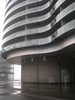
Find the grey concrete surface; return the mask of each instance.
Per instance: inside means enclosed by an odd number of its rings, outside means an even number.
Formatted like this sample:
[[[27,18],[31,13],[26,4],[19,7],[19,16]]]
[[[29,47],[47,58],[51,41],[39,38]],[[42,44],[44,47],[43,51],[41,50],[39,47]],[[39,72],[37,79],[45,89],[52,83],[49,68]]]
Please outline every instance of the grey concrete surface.
[[[0,100],[67,100],[69,99],[64,99],[56,98],[48,97],[50,98],[45,97],[33,96],[20,96],[14,95],[10,95],[8,96],[0,96]]]
[[[75,100],[75,84],[46,84],[48,83],[44,84],[37,84],[31,83],[33,84],[29,83],[22,83],[18,81],[11,81],[7,82],[9,81],[5,81],[1,82],[0,80],[0,100],[13,100],[11,99],[18,100]]]

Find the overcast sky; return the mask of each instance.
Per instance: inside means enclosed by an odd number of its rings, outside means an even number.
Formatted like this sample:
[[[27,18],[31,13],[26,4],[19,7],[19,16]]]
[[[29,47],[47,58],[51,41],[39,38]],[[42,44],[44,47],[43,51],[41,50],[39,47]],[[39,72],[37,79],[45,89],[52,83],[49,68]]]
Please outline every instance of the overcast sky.
[[[3,24],[4,18],[5,6],[5,1],[7,0],[0,0],[0,51],[1,49],[2,42],[3,30]]]

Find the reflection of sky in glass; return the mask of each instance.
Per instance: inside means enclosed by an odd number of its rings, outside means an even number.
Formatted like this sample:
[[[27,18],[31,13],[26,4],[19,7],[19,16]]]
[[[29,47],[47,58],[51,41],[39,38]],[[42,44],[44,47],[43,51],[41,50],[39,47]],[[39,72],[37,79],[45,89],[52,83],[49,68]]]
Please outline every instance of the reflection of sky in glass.
[[[21,80],[21,65],[14,65],[14,80]]]
[[[22,86],[21,81],[1,81],[0,83],[0,87],[7,88],[13,88],[17,90],[20,90]]]
[[[15,83],[14,81],[13,88],[17,89],[21,89],[21,83],[17,82]]]
[[[19,91],[16,91],[9,94],[11,94],[15,95],[21,93],[21,91],[17,90]]]
[[[19,90],[20,88],[21,90],[21,81],[13,81],[9,82],[10,87],[12,87]]]

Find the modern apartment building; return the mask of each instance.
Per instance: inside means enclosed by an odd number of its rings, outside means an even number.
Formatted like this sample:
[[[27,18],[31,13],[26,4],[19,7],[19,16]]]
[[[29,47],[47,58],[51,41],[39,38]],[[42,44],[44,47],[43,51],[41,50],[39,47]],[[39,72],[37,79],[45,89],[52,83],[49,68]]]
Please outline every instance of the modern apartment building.
[[[17,64],[21,64],[22,68],[22,81],[25,82],[40,82],[57,83],[61,82],[59,83],[75,82],[75,1],[73,0],[6,0],[6,8],[4,24],[4,30],[3,43],[2,48],[3,46],[3,51],[2,56],[6,59],[7,59],[12,63]]]

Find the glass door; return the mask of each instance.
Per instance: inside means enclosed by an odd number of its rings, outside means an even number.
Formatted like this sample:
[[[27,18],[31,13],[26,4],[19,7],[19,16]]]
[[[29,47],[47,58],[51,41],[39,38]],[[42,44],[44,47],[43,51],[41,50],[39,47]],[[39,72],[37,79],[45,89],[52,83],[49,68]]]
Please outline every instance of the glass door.
[[[65,83],[65,84],[70,82],[70,74],[69,70],[63,69],[61,71],[61,83]]]

